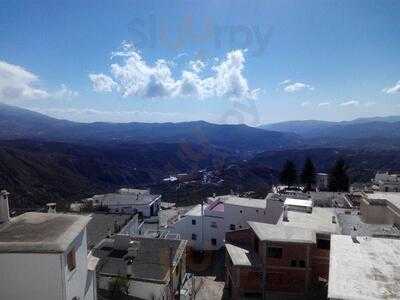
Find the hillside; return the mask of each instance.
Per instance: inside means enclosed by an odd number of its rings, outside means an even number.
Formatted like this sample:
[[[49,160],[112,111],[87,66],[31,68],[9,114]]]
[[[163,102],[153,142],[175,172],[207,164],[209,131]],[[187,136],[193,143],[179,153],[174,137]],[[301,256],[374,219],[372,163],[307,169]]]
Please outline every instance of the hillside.
[[[226,153],[219,151],[214,151],[202,146],[190,144],[153,144],[141,145],[133,144],[103,145],[99,147],[92,147],[80,145],[55,142],[43,142],[24,140],[4,141],[0,143],[0,187],[5,188],[12,193],[13,207],[27,207],[42,206],[47,202],[52,201],[59,202],[77,200],[95,193],[111,191],[121,186],[134,186],[151,185],[170,174],[223,165],[227,157]]]

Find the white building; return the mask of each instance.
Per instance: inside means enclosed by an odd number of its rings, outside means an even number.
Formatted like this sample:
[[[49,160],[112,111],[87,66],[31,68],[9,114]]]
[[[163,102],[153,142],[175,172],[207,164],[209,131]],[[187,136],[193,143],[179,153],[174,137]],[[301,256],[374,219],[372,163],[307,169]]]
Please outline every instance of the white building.
[[[224,196],[214,197],[207,198],[209,203],[196,206],[188,212],[175,223],[168,228],[170,232],[179,234],[182,239],[188,240],[188,245],[196,250],[212,251],[217,250],[224,246],[225,236],[226,232],[235,230],[248,228],[248,221],[255,221],[274,224],[277,222],[282,212],[283,203],[279,201],[245,198],[229,195]]]
[[[95,270],[97,259],[87,253],[86,228],[90,218],[81,216],[73,215],[46,213],[26,213],[15,218],[7,220],[8,212],[2,211],[1,219],[3,222],[0,226],[0,299],[25,300],[96,300],[96,289]],[[8,201],[5,192],[0,196],[2,207],[5,207],[4,201]]]
[[[316,176],[316,180],[315,185],[316,183],[316,188],[319,190],[327,190],[328,188],[328,181],[329,175],[326,173],[317,173]]]
[[[388,192],[400,192],[400,174],[392,174],[388,172],[378,172],[375,176],[373,182],[378,186],[379,190],[379,191]]]
[[[151,194],[149,190],[129,189],[124,188],[119,190],[115,193],[104,194],[100,195],[96,195],[84,201],[92,201],[94,207],[100,207],[107,208],[110,212],[115,213],[133,214],[137,213],[142,215],[145,217],[157,216],[161,203],[161,195],[155,195]]]

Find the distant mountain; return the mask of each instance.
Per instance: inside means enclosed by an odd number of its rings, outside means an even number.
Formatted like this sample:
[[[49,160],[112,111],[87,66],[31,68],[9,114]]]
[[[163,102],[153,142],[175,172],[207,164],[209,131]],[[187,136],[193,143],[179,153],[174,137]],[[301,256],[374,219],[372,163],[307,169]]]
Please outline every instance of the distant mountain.
[[[232,151],[257,151],[283,149],[297,146],[302,143],[300,138],[294,134],[290,134],[264,130],[244,125],[220,125],[208,123],[203,121],[175,123],[105,123],[101,122],[89,123],[79,123],[56,119],[28,110],[2,104],[0,108],[0,139],[38,139],[52,141],[83,143],[87,144],[101,142],[126,142],[149,143],[193,143],[228,149]]]
[[[330,122],[313,120],[284,122],[261,126],[260,128],[277,131],[284,133],[292,133],[301,136],[309,147],[317,147],[321,146],[326,147],[365,147],[377,149],[378,148],[398,148],[400,145],[400,121],[400,117],[395,116],[389,117],[361,118],[352,121]]]

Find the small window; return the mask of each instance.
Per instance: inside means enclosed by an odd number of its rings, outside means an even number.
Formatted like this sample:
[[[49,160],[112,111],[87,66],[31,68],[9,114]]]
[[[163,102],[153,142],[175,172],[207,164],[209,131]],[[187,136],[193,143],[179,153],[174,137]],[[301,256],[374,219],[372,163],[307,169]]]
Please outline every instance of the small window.
[[[317,248],[320,249],[329,250],[330,248],[330,240],[326,239],[317,239]]]
[[[211,239],[211,244],[214,246],[218,245],[217,244],[217,240],[214,238]]]
[[[299,267],[301,268],[305,268],[306,266],[305,261],[304,260],[300,260],[299,263]]]
[[[295,260],[291,260],[291,262],[290,266],[292,267],[296,267],[297,265],[297,261]]]
[[[68,270],[71,271],[75,269],[76,268],[76,264],[75,249],[72,249],[67,255],[67,262]]]
[[[267,256],[273,258],[282,258],[282,248],[278,247],[268,247],[267,250]]]
[[[197,235],[196,234],[192,234],[192,240],[197,240]]]
[[[257,209],[256,212],[257,213],[260,211]]]
[[[217,227],[217,222],[213,221],[212,223],[211,221],[211,227],[213,228],[217,228],[218,226]]]
[[[240,210],[241,215],[243,212],[243,210]]]
[[[196,225],[196,220],[192,219],[192,225]]]
[[[242,229],[242,226],[241,225],[237,226],[240,228],[238,229]]]
[[[235,230],[236,228],[237,227],[233,224],[230,225],[230,230]]]

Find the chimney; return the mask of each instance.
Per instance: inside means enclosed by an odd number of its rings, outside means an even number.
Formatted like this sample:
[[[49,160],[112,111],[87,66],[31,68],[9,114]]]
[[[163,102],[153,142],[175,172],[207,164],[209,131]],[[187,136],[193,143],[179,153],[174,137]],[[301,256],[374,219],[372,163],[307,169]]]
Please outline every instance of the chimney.
[[[48,213],[56,213],[56,203],[47,203],[46,205],[48,208]]]
[[[283,220],[284,222],[288,222],[289,221],[288,218],[288,211],[287,213],[288,209],[287,206],[284,206],[283,211]]]
[[[0,224],[8,222],[10,219],[9,206],[8,197],[9,193],[5,190],[1,190],[0,193]]]

